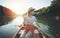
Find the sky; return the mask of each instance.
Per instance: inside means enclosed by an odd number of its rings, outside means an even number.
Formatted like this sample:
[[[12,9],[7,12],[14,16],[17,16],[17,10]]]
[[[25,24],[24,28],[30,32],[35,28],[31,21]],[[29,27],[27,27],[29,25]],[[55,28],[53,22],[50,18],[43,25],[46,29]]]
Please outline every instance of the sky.
[[[4,6],[14,11],[15,12],[17,13],[15,14],[22,14],[26,13],[29,7],[32,7],[36,9],[37,10],[44,7],[50,6],[52,0],[0,0],[0,5]]]

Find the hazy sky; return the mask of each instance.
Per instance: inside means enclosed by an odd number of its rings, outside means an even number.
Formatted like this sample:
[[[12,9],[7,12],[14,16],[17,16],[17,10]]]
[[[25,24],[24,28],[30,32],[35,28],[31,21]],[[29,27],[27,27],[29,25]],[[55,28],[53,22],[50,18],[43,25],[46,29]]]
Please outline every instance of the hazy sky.
[[[2,5],[8,8],[9,8],[17,13],[21,12],[21,14],[27,11],[28,8],[31,7],[35,8],[36,10],[42,8],[42,7],[46,7],[50,5],[52,0],[0,0],[0,5]]]

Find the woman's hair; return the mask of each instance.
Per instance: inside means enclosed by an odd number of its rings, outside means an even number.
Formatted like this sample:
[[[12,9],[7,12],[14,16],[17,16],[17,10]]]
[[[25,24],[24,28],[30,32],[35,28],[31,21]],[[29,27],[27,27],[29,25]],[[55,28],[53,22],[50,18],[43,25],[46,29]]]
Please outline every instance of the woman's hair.
[[[35,9],[31,7],[28,9],[28,13],[30,13],[30,12],[35,10]]]

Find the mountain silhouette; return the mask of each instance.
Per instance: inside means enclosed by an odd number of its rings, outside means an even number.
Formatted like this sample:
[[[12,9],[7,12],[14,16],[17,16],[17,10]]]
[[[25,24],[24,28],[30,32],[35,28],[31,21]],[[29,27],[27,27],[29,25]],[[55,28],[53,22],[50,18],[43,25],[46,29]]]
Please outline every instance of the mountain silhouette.
[[[0,26],[4,25],[5,24],[6,24],[11,21],[15,18],[16,18],[16,16],[15,12],[14,12],[10,9],[1,5],[0,6]]]

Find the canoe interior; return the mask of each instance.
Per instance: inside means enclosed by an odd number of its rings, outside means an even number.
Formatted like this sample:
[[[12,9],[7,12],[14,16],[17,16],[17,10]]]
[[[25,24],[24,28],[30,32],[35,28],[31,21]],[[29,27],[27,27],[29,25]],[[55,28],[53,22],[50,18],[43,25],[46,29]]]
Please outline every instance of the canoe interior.
[[[43,38],[41,33],[34,33],[34,34],[33,38]],[[19,37],[21,34],[22,33],[18,34],[14,37],[17,38],[21,38]],[[31,36],[30,38],[32,38]]]
[[[36,29],[35,29],[33,38],[43,38],[42,34],[41,33],[41,32]],[[24,30],[23,26],[22,28],[17,31],[17,33],[12,37],[15,38],[21,38],[19,37]],[[30,38],[32,38],[31,36]]]

